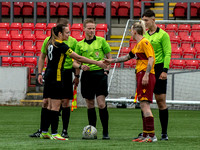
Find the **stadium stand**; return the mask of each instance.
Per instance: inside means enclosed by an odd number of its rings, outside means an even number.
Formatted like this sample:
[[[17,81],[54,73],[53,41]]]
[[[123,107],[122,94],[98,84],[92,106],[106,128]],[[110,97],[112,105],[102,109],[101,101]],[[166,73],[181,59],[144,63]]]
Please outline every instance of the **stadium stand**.
[[[37,5],[37,15],[40,16],[45,16],[46,12],[46,8],[47,4],[44,2],[38,2]]]
[[[57,11],[59,4],[60,3],[54,2],[50,2],[50,16],[53,16],[51,17],[56,16],[57,16]]]
[[[14,2],[14,16],[20,16],[21,15],[21,11],[23,6],[23,2]]]
[[[117,16],[117,11],[119,7],[119,3],[117,2],[112,1],[111,4],[111,16],[114,17],[112,16]]]
[[[177,3],[174,8],[173,13],[175,18],[178,17],[186,17],[186,15],[187,3],[186,3],[180,2],[182,3]]]
[[[10,2],[2,2],[2,11],[1,9],[2,13],[2,16],[9,16],[10,12]]]

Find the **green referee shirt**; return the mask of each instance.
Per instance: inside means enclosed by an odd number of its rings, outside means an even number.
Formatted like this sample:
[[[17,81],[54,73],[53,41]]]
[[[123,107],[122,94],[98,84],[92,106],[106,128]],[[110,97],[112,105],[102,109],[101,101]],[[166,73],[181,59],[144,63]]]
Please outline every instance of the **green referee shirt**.
[[[156,62],[155,63],[155,64],[164,63],[164,70],[166,73],[169,68],[170,61],[171,57],[171,44],[169,35],[163,30],[158,27],[157,26],[157,30],[151,35],[150,36],[149,31],[146,32],[144,36],[144,37],[148,39],[152,45],[154,49]]]
[[[77,42],[78,41],[74,38],[70,36],[69,35],[68,40],[63,41],[67,46],[68,44],[68,48],[69,46],[74,52],[76,47]],[[72,67],[73,63],[72,58],[70,58],[67,54],[64,65],[64,69],[72,69]],[[43,54],[46,54],[45,48],[48,41],[50,37],[47,37],[44,41],[42,46],[41,51]]]
[[[84,39],[81,41],[77,43],[76,47],[75,52],[80,55],[88,58],[94,60],[98,61],[103,60],[104,56],[111,51],[109,44],[108,44],[104,38],[96,36],[93,36],[95,37],[91,40],[88,40]],[[88,64],[82,63],[90,67],[90,71],[98,70],[103,69],[98,66],[94,64]]]

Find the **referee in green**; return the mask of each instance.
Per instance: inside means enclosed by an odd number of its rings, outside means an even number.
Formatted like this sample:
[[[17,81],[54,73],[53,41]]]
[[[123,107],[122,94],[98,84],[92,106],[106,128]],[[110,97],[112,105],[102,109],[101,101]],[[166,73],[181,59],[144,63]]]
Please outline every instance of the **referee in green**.
[[[143,14],[142,19],[145,23],[146,28],[149,30],[145,33],[144,37],[148,39],[152,45],[154,49],[156,62],[155,63],[155,72],[156,82],[154,90],[155,98],[156,99],[159,110],[159,116],[162,129],[161,140],[168,140],[167,130],[168,124],[168,109],[166,103],[167,80],[167,74],[169,67],[171,56],[171,44],[169,35],[163,30],[156,25],[155,20],[155,14],[152,10],[148,10]]]
[[[96,96],[97,103],[99,110],[99,114],[100,118],[103,128],[103,139],[107,140],[111,138],[109,137],[108,132],[108,114],[107,107],[105,102],[105,98],[108,94],[107,87],[108,87],[108,83],[107,83],[110,66],[109,66],[104,70],[96,65],[83,63],[84,65],[88,65],[90,67],[90,71],[83,71],[82,75],[81,76],[81,93],[83,98],[85,98],[87,106],[88,117],[89,125],[96,127],[96,123],[97,119],[95,108],[95,98]],[[95,35],[95,23],[93,19],[89,19],[84,20],[83,24],[85,33],[85,37],[82,41],[78,42],[75,50],[76,53],[87,58],[98,61],[103,60],[104,57],[111,59],[111,55],[110,52],[111,50],[109,45],[104,38],[96,36]]]

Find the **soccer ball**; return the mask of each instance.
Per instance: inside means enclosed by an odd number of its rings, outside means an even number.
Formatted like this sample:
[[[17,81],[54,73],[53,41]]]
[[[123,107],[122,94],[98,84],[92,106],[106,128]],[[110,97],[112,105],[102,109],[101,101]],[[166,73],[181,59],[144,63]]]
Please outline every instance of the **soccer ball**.
[[[97,139],[97,130],[94,126],[90,125],[86,125],[88,126],[85,126],[82,133],[83,137],[83,139]]]

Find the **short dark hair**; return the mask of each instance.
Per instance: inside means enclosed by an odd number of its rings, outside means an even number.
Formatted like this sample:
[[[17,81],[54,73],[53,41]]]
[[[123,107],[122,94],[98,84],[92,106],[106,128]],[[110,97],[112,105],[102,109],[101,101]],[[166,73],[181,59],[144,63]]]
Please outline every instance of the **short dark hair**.
[[[58,18],[56,23],[57,25],[62,24],[66,26],[68,26],[69,22],[68,19],[64,18]]]
[[[153,11],[149,9],[147,10],[146,10],[142,16],[142,17],[146,16],[144,17],[155,17],[155,15],[154,11]]]
[[[83,23],[83,27],[87,27],[86,26],[87,23],[91,23],[95,24],[95,23],[94,19],[90,18],[86,18],[88,19],[85,19]]]

